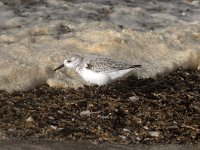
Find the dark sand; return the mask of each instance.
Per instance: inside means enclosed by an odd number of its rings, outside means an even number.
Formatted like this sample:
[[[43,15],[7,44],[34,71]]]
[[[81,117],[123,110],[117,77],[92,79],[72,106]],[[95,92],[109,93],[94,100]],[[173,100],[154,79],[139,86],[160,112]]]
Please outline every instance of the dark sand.
[[[94,144],[86,142],[65,141],[49,141],[41,140],[39,141],[0,141],[0,150],[46,150],[198,150],[200,149],[200,145],[180,145],[174,144],[162,145],[156,144],[157,145],[140,144],[130,145],[110,144],[106,143],[98,144]]]
[[[76,90],[72,89],[60,89],[52,88],[46,85],[24,92],[15,92],[10,94],[4,91],[0,91],[0,139],[18,139],[27,140],[40,139],[66,141],[87,141],[95,144],[99,143],[134,144],[138,143],[143,144],[167,144],[171,143],[186,144],[192,144],[199,143],[200,135],[200,72],[195,70],[185,70],[180,69],[173,73],[160,76],[154,79],[137,79],[133,77],[113,83],[109,85],[100,87],[96,86],[87,86]]]

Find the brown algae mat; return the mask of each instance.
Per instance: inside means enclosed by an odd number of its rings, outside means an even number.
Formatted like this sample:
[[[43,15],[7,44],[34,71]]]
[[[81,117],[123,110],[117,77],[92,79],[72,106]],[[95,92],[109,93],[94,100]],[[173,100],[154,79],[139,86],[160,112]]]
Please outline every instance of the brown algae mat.
[[[28,91],[8,93],[4,91],[0,91],[0,138],[9,139],[44,139],[67,140],[88,140],[96,143],[103,142],[110,142],[126,144],[143,143],[153,144],[154,143],[182,143],[186,144],[193,143],[198,143],[200,138],[200,72],[196,70],[184,70],[180,69],[172,73],[159,76],[154,79],[137,79],[133,77],[100,87],[96,86],[87,86],[77,89],[62,89],[54,88],[44,85]]]

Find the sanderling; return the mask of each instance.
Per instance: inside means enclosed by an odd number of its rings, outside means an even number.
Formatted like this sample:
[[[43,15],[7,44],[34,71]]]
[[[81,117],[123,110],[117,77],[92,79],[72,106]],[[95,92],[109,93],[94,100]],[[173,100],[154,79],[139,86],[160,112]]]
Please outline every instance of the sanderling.
[[[141,67],[141,65],[130,65],[125,63],[119,62],[110,58],[102,56],[94,55],[90,55],[83,57],[77,54],[74,54],[64,60],[64,63],[55,69],[53,70],[55,71],[64,67],[64,66],[68,68],[74,69],[85,81],[90,83],[99,85],[99,86],[103,85],[120,78],[123,77],[132,71],[136,68]]]

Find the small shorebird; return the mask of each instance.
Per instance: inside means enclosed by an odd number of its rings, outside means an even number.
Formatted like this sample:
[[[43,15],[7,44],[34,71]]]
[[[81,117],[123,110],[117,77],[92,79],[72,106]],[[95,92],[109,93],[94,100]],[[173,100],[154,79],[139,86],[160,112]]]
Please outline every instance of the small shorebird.
[[[131,65],[124,63],[119,62],[110,58],[109,58],[102,56],[94,55],[90,55],[83,57],[77,54],[74,54],[64,60],[64,63],[55,69],[53,70],[55,71],[64,67],[64,66],[68,68],[74,69],[84,80],[90,83],[100,85],[98,86],[104,85],[110,82],[123,77],[132,71],[136,68],[141,67],[141,65]]]

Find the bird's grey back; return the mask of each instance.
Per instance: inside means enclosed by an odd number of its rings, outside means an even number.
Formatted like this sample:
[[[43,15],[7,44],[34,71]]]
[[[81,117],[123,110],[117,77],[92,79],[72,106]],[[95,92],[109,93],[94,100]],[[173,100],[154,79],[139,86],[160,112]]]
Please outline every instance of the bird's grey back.
[[[89,56],[87,56],[83,58],[83,64],[87,64],[89,69],[93,70],[91,71],[100,72],[109,72],[114,71],[127,69],[141,66],[139,65],[131,65],[121,62],[118,61],[108,57],[103,56],[91,55]]]

